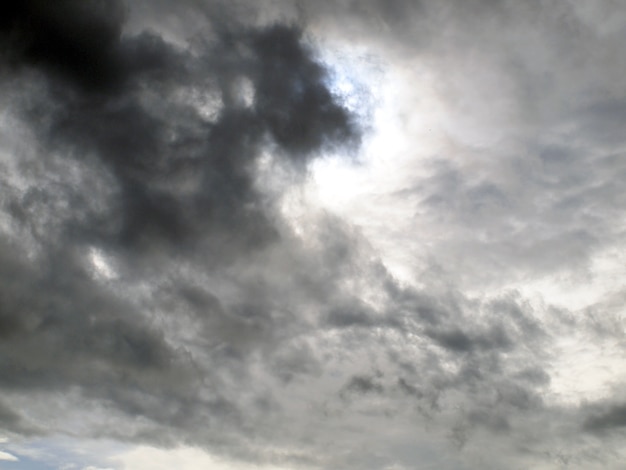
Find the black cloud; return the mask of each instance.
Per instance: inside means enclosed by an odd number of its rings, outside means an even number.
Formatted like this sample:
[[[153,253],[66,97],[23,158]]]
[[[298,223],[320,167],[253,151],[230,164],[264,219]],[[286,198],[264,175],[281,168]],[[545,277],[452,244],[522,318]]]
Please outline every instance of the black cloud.
[[[31,105],[32,119],[40,120],[43,112],[48,124],[39,128],[39,139],[81,159],[94,155],[112,172],[120,193],[118,203],[105,219],[79,225],[72,230],[115,239],[114,243],[137,245],[153,240],[186,244],[212,226],[237,232],[245,243],[257,243],[251,237],[263,240],[272,237],[272,227],[259,205],[251,183],[251,168],[268,136],[278,146],[276,150],[294,161],[304,161],[327,145],[357,143],[357,129],[348,112],[335,102],[324,81],[325,73],[303,41],[298,26],[273,25],[260,29],[240,27],[220,32],[216,42],[196,55],[173,48],[152,32],[132,37],[121,36],[124,6],[119,2],[81,2],[66,0],[54,8],[42,1],[9,2],[3,28],[14,68],[35,67],[49,76],[48,102]],[[171,97],[181,85],[203,87],[212,83],[221,94],[223,105],[215,122],[204,122],[189,105],[173,105]],[[252,107],[243,109],[231,100],[233,81],[241,76],[251,80],[255,95]],[[191,173],[198,181],[195,191],[182,197],[176,187],[163,189],[164,183],[183,180]],[[144,97],[146,88],[153,96]]]

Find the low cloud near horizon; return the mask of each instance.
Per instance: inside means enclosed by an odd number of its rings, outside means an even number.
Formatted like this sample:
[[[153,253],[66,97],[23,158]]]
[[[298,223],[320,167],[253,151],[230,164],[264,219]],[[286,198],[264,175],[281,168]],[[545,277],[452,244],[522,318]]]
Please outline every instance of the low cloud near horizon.
[[[414,0],[314,1],[16,0],[0,5],[0,460],[10,469],[275,469],[619,469],[626,459],[626,341],[624,318],[626,259],[626,137],[621,128],[626,114],[626,9],[617,2],[423,1]]]

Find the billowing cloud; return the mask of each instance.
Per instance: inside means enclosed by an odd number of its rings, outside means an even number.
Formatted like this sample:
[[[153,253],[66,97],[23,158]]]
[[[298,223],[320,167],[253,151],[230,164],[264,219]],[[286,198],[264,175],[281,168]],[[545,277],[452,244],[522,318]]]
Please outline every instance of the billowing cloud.
[[[188,468],[205,461],[228,467],[256,465],[262,468],[553,468],[616,468],[624,455],[619,440],[624,431],[623,286],[624,139],[618,125],[623,114],[625,9],[605,1],[593,6],[480,1],[251,2],[30,0],[6,2],[0,8],[1,75],[0,161],[0,427],[7,436],[6,455],[55,462],[66,468],[134,468],[158,454],[167,465]],[[90,461],[66,451],[33,451],[55,440],[123,442],[124,450],[99,449]]]

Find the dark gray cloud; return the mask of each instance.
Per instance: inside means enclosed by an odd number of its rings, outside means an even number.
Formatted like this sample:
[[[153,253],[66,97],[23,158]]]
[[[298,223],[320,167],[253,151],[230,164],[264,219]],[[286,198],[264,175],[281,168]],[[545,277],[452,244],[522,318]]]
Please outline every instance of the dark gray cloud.
[[[220,416],[220,426],[240,421],[241,408],[230,400],[220,372],[245,374],[247,356],[279,334],[268,293],[261,280],[241,281],[244,296],[225,305],[208,290],[170,277],[169,271],[194,261],[199,274],[213,273],[249,252],[276,242],[279,236],[270,212],[254,185],[254,165],[265,148],[292,166],[294,175],[304,170],[308,160],[329,146],[358,144],[359,134],[354,120],[327,88],[325,71],[303,39],[300,25],[276,24],[260,28],[235,22],[222,25],[211,40],[185,49],[170,44],[155,32],[123,35],[126,6],[121,2],[62,2],[54,6],[37,1],[3,3],[1,34],[5,49],[3,85],[11,99],[12,115],[29,130],[32,141],[15,144],[25,153],[14,162],[29,184],[22,190],[8,177],[3,183],[7,190],[3,206],[12,234],[26,234],[26,243],[8,235],[2,245],[2,287],[1,320],[3,389],[18,394],[79,390],[79,395],[112,406],[120,416],[141,417],[154,424],[137,430],[122,424],[109,435],[164,440],[171,428],[194,435],[209,416]],[[200,89],[214,91],[219,99],[209,120],[188,98]],[[20,409],[2,414],[7,429],[20,431]],[[200,325],[201,336],[181,339],[173,329]],[[115,267],[97,267],[103,254],[115,259]],[[116,279],[103,284],[101,268]],[[41,432],[68,432],[63,426]],[[138,283],[151,286],[144,295]],[[71,172],[78,172],[78,181],[71,181]],[[34,247],[34,260],[26,253]],[[161,270],[163,281],[153,274]],[[90,433],[101,434],[97,425]]]
[[[304,161],[312,154],[333,143],[356,144],[358,132],[347,111],[335,102],[325,83],[325,72],[302,41],[299,26],[275,25],[258,30],[238,24],[220,31],[216,40],[195,55],[175,48],[150,31],[131,37],[121,36],[123,4],[116,2],[95,2],[93,9],[83,2],[65,1],[59,9],[40,2],[17,2],[9,9],[4,30],[9,49],[16,51],[10,62],[18,69],[31,65],[48,74],[44,102],[29,103],[24,112],[41,123],[38,138],[49,147],[81,159],[96,158],[107,167],[119,194],[115,206],[98,220],[77,221],[70,230],[83,236],[102,237],[101,242],[135,246],[153,242],[187,244],[209,229],[226,230],[229,237],[239,237],[242,244],[262,243],[275,235],[252,187],[251,167],[268,137],[289,160]],[[173,102],[173,95],[183,87],[215,87],[223,102],[215,122],[206,122],[191,105]],[[255,99],[250,107],[239,106],[236,97],[238,79],[250,80]],[[196,188],[182,195],[179,187],[193,177]]]
[[[606,409],[598,412],[593,413],[590,417],[585,420],[584,425],[584,430],[595,432],[601,432],[620,429],[626,426],[626,407],[618,404],[610,406]]]

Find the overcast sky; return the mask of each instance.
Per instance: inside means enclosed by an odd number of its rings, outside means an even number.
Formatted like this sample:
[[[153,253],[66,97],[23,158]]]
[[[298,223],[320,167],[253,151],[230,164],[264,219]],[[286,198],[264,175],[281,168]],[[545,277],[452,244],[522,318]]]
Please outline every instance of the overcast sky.
[[[0,5],[0,468],[36,470],[321,470],[622,469],[626,459],[626,132],[626,5],[618,0],[237,0],[10,0]]]

